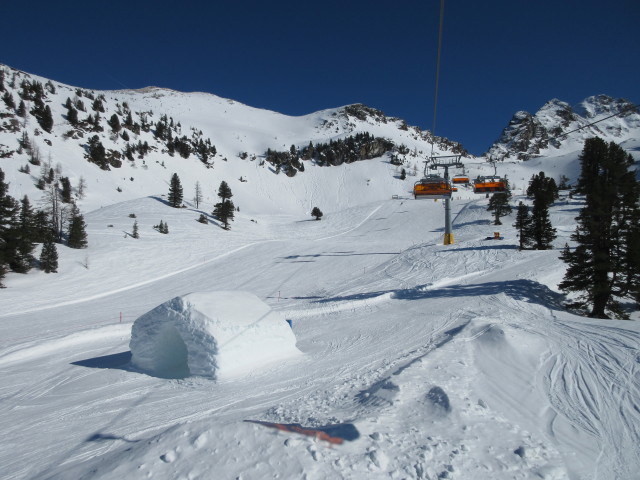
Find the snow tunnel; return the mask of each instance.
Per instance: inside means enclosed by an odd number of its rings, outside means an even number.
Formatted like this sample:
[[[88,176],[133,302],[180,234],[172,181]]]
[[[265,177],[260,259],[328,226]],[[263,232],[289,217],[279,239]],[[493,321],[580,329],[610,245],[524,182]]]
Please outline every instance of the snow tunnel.
[[[246,373],[266,366],[273,362],[289,360],[300,353],[295,346],[295,337],[287,322],[252,293],[232,291],[195,293],[174,298],[160,305],[138,318],[133,324],[130,345],[132,356],[131,364],[134,368],[150,375],[162,378],[184,378],[191,375],[207,377],[214,379]]]

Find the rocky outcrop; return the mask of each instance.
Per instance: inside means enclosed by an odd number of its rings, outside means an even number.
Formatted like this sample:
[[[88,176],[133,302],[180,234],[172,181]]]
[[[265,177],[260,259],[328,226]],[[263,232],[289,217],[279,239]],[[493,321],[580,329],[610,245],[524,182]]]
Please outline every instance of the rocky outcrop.
[[[617,99],[604,95],[588,97],[574,108],[567,103],[557,99],[550,100],[534,115],[524,111],[517,112],[513,117],[498,139],[485,154],[499,160],[510,159],[526,160],[539,155],[550,149],[560,149],[568,140],[583,140],[590,137],[597,136],[614,141],[621,141],[632,136],[640,134],[640,116],[636,107],[625,99]]]

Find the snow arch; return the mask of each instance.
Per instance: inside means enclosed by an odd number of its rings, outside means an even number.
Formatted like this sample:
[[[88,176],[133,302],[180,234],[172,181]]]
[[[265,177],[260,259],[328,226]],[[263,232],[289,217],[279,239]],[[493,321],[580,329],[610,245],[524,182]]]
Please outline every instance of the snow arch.
[[[274,361],[281,360],[300,354],[295,345],[295,336],[284,319],[256,296],[247,292],[229,291],[194,293],[169,300],[138,318],[133,324],[130,345],[132,356],[132,366],[152,375],[164,378],[182,378],[192,375],[217,378],[244,373],[261,367]]]

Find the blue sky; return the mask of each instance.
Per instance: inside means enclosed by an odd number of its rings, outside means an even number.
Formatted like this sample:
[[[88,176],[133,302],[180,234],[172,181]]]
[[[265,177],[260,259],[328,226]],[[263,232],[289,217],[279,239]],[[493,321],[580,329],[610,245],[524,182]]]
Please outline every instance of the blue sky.
[[[296,116],[353,103],[363,103],[425,129],[433,128],[434,87],[440,0],[353,1],[199,1],[94,1],[3,2],[1,63],[74,86],[97,89],[139,88],[151,85],[186,91],[205,91],[257,107]],[[446,0],[436,134],[461,142],[472,154],[482,154],[494,142],[517,110],[537,111],[546,101],[556,97],[574,105],[589,96],[603,93],[640,103],[640,3],[636,0],[500,0],[484,2],[469,0]]]

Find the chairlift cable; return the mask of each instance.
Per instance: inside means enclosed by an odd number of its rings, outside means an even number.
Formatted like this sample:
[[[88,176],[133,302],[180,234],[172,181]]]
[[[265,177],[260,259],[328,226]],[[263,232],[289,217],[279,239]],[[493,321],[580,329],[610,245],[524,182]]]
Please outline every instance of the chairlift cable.
[[[435,137],[435,132],[437,113],[438,94],[439,86],[440,64],[442,40],[443,25],[444,13],[444,5],[445,1],[441,0],[440,5],[439,31],[438,36],[437,58],[436,63],[435,91],[434,94],[434,105],[432,129],[431,156],[432,158],[433,156]]]
[[[637,113],[639,107],[637,105],[631,104],[622,109],[621,111],[598,120],[582,126],[570,131],[556,136],[548,139],[550,141],[558,139],[566,136],[572,133],[579,131],[583,129],[601,122],[608,119],[618,116],[622,116],[631,113]]]

